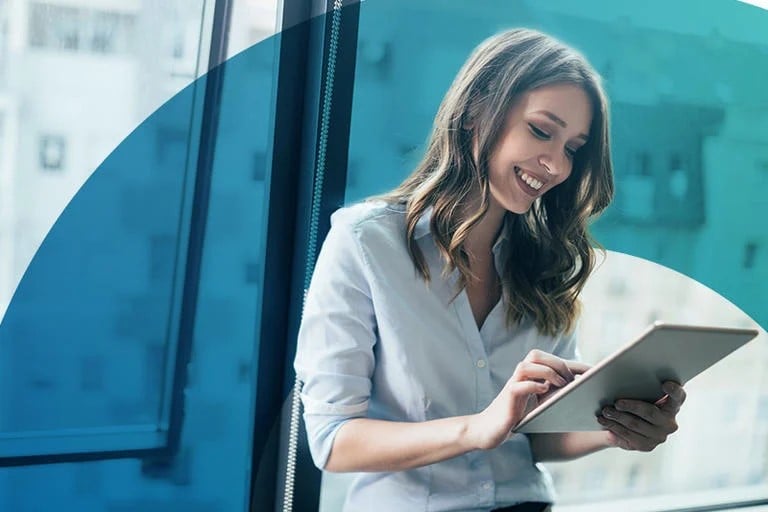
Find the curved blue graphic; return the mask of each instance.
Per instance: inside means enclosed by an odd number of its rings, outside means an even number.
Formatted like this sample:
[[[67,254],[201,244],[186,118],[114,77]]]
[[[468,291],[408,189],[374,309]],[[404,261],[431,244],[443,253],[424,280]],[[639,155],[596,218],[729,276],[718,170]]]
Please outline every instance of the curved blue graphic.
[[[71,200],[44,239],[18,285],[0,327],[5,388],[18,391],[3,396],[0,433],[57,430],[76,428],[133,427],[160,428],[174,355],[190,225],[190,212],[199,151],[203,100],[209,73],[187,86],[140,124],[99,166]],[[255,346],[261,277],[267,146],[277,35],[228,60],[217,69],[223,76],[214,157],[198,299],[199,313],[195,320],[198,351],[226,339],[246,365]],[[249,424],[247,399],[241,410],[243,424]],[[222,373],[228,366],[211,364],[208,371]]]

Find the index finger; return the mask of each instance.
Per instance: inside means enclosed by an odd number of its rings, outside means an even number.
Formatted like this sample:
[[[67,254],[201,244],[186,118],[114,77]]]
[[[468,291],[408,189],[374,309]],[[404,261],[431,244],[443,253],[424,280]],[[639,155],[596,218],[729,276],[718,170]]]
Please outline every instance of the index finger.
[[[565,360],[552,354],[540,350],[534,349],[528,353],[526,357],[529,361],[547,366],[551,368],[564,378],[566,382],[570,382],[574,380],[576,374],[582,373],[588,369],[588,366],[578,362]]]
[[[579,361],[569,360],[565,361],[568,366],[570,370],[574,375],[578,375],[582,374],[591,369],[592,365],[587,364]]]

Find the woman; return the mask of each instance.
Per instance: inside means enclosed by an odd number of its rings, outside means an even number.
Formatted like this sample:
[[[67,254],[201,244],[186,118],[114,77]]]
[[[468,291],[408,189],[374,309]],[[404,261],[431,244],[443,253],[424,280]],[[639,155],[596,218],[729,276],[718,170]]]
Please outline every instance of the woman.
[[[613,194],[606,101],[598,76],[582,56],[548,36],[521,28],[500,34],[482,43],[463,66],[440,106],[425,156],[413,174],[390,194],[336,211],[317,263],[305,305],[295,366],[300,379],[310,448],[316,465],[324,470],[361,472],[347,496],[346,510],[545,510],[553,498],[550,479],[535,462],[572,459],[613,445],[628,450],[651,450],[676,429],[675,416],[686,395],[677,383],[665,383],[666,398],[656,404],[625,400],[603,410],[600,432],[523,435],[512,430],[527,411],[589,367],[576,361],[574,330],[579,308],[578,295],[595,263],[586,224],[609,204]]]

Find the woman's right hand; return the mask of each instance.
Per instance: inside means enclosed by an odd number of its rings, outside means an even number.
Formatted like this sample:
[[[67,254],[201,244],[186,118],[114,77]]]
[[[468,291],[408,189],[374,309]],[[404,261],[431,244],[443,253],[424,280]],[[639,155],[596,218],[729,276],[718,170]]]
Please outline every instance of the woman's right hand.
[[[476,449],[488,450],[496,447],[506,440],[514,426],[529,412],[550,396],[553,392],[574,380],[576,376],[588,370],[590,366],[579,362],[565,360],[540,350],[534,349],[517,366],[513,374],[504,387],[487,408],[481,412],[471,416],[467,432],[471,444]]]

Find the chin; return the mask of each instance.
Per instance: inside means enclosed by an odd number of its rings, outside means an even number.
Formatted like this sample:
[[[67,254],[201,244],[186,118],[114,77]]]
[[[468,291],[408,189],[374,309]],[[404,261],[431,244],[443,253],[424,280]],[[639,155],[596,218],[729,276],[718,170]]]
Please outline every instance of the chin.
[[[515,194],[511,193],[499,194],[495,193],[495,191],[491,191],[491,201],[498,207],[508,212],[516,214],[525,214],[531,209],[535,201],[535,198],[519,197]]]
[[[504,205],[505,210],[511,213],[518,214],[525,214],[530,210],[534,203],[530,202],[522,203],[512,202]]]

